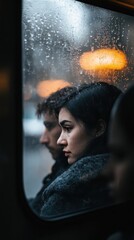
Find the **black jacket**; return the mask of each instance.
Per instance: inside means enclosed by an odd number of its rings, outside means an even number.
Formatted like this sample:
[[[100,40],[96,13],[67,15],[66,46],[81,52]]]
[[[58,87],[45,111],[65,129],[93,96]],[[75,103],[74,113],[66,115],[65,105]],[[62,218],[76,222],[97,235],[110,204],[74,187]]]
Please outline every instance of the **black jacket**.
[[[54,165],[52,166],[51,173],[50,173],[46,176],[44,178],[42,182],[43,183],[41,188],[34,198],[28,200],[30,206],[35,213],[38,214],[40,213],[40,210],[43,204],[42,194],[49,185],[55,180],[57,176],[61,175],[64,171],[68,169],[68,164],[66,159],[66,161],[65,163],[65,159],[60,159],[60,161],[56,161]]]

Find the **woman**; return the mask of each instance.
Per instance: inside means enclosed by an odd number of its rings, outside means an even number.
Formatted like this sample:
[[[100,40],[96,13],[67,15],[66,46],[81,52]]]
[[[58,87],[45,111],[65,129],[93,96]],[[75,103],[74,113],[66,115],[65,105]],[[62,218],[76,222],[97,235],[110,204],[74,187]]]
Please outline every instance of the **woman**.
[[[59,107],[55,111],[57,114],[62,131],[57,143],[63,147],[63,151],[70,165],[70,168],[54,180],[44,192],[42,197],[44,201],[40,214],[43,218],[66,214],[82,210],[86,208],[91,209],[104,206],[112,202],[109,199],[106,185],[101,178],[99,180],[99,175],[103,167],[108,162],[109,156],[107,146],[107,130],[111,108],[112,108],[113,104],[121,92],[119,89],[112,85],[102,82],[97,83],[85,84],[77,88],[70,94],[64,94],[64,89],[61,90],[61,98],[57,100],[59,103]]]

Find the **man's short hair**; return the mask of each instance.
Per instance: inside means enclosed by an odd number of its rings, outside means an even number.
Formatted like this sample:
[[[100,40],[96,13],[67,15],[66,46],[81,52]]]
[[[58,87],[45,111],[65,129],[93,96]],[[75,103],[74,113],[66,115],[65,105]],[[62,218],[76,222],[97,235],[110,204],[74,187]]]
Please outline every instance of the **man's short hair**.
[[[41,117],[41,115],[46,113],[47,111],[50,114],[56,114],[54,115],[58,116],[59,108],[60,110],[61,106],[65,100],[66,99],[74,92],[76,91],[76,87],[72,86],[69,86],[65,87],[53,93],[47,98],[43,99],[43,101],[39,103],[38,103],[36,111],[37,116],[40,117]]]

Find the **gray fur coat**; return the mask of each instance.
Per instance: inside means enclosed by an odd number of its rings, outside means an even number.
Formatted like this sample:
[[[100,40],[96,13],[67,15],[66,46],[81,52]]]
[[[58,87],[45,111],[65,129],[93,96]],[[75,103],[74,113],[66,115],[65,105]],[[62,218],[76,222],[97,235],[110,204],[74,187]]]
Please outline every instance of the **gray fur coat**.
[[[88,156],[83,158],[79,160],[72,165],[71,165],[69,169],[55,179],[45,190],[42,195],[43,203],[40,213],[40,217],[45,219],[46,218],[58,216],[86,209],[88,208],[89,210],[99,208],[111,203],[111,199],[109,197],[107,186],[105,182],[99,178],[100,173],[104,166],[107,162],[109,158],[109,154],[98,154],[100,155]]]

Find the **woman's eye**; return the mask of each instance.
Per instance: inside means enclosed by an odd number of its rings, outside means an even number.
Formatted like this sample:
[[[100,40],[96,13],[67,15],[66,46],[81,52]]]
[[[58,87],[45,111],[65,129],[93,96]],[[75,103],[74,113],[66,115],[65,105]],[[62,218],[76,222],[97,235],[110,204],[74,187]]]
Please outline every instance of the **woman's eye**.
[[[72,129],[71,127],[66,127],[65,125],[64,130],[69,133],[70,133]]]

